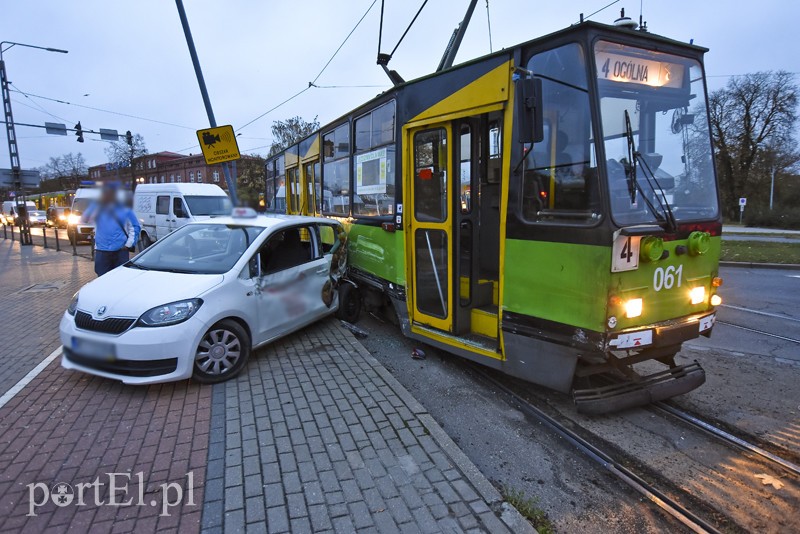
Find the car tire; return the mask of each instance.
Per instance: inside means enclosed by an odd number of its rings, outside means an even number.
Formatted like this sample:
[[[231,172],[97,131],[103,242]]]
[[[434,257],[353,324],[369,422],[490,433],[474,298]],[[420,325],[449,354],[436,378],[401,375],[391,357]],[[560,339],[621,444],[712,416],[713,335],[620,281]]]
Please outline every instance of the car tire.
[[[350,323],[354,323],[358,321],[362,305],[360,292],[357,287],[350,283],[343,281],[339,287],[339,307],[336,313],[337,318]]]
[[[236,376],[245,366],[251,352],[251,341],[247,332],[237,321],[226,319],[213,325],[203,336],[196,350],[193,362],[193,378],[199,383],[210,384],[222,382]]]

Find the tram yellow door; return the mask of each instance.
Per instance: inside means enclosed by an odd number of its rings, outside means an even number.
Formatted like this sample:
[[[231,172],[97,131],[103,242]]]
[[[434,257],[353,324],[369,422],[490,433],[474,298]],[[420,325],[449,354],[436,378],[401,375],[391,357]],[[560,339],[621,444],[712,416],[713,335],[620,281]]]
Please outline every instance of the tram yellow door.
[[[449,124],[442,124],[409,130],[410,161],[406,167],[410,172],[405,181],[410,187],[409,195],[410,205],[405,217],[411,216],[409,232],[410,255],[412,259],[410,277],[412,292],[411,318],[415,322],[447,331],[452,331],[453,319],[452,303],[453,299],[452,252],[452,192],[448,182],[452,157],[449,140],[451,132]]]

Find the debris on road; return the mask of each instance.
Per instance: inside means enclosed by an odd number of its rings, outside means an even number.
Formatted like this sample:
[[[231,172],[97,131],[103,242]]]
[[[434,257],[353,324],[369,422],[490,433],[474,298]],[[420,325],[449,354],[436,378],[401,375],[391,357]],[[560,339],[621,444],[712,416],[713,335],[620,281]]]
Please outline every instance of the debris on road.
[[[418,360],[424,360],[426,359],[426,355],[424,351],[423,350],[418,348],[414,348],[411,355],[413,359]]]

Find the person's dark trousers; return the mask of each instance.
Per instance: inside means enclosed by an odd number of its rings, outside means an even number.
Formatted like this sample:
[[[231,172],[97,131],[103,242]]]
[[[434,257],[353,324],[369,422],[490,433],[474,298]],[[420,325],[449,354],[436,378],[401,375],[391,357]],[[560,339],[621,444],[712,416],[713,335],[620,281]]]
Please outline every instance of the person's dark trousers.
[[[98,276],[101,276],[106,273],[123,264],[129,260],[129,251],[124,248],[117,251],[107,251],[95,250],[95,271]]]

